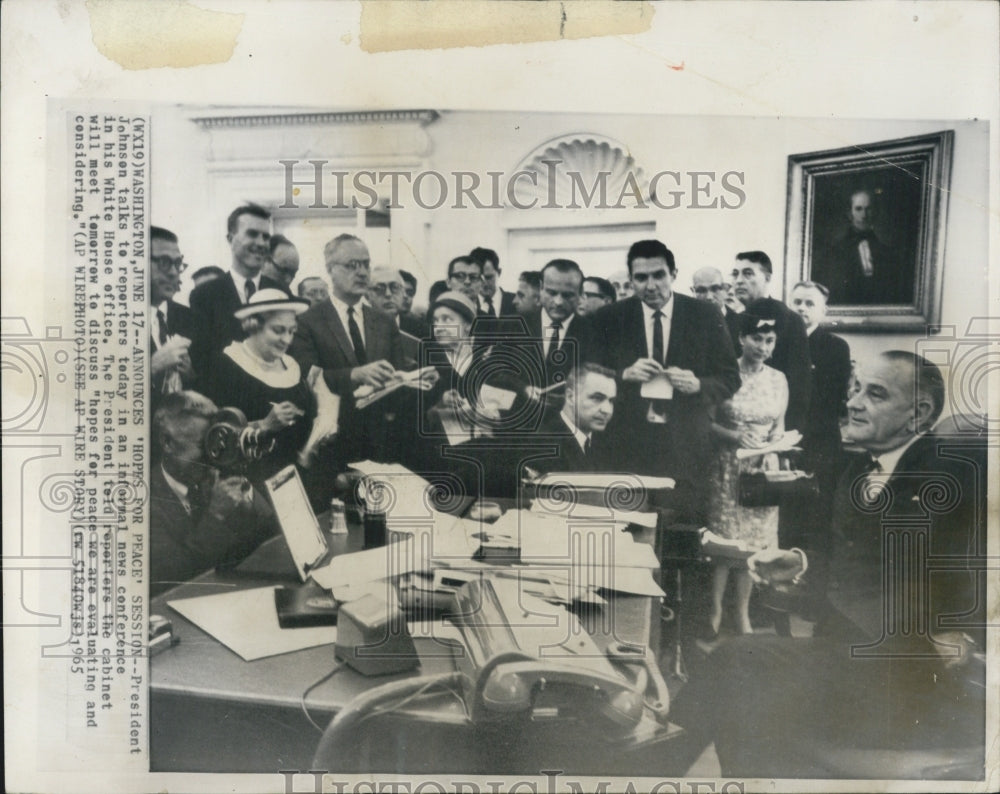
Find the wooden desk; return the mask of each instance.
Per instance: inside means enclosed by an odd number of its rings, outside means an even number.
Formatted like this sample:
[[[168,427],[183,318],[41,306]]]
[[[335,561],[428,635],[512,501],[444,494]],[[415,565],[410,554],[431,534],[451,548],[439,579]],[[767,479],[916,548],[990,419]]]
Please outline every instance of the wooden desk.
[[[151,771],[278,772],[282,770],[307,770],[321,736],[300,709],[303,691],[335,667],[334,647],[329,645],[247,662],[166,605],[169,600],[261,586],[299,583],[283,537],[266,543],[233,572],[210,572],[153,599],[150,612],[170,618],[181,643],[152,658],[150,671]],[[414,639],[422,663],[418,672],[371,678],[345,667],[309,693],[308,710],[321,728],[354,697],[380,684],[418,674],[426,675],[453,670],[451,659],[440,655],[440,646],[431,640]],[[606,615],[600,609],[580,616],[602,651],[611,641],[658,642],[659,599],[616,595],[609,603],[612,631],[605,630]],[[361,549],[363,529],[352,525],[348,535],[330,536],[335,554]],[[461,706],[454,700],[449,707],[461,714]]]

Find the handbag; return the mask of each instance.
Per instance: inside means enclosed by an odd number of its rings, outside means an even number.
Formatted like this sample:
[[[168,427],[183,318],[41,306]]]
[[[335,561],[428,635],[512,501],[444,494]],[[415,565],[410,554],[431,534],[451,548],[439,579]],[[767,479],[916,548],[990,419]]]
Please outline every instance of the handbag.
[[[818,496],[819,491],[815,476],[800,470],[785,471],[762,471],[741,473],[739,477],[739,505],[746,507],[756,507],[775,506],[792,497],[805,498]]]

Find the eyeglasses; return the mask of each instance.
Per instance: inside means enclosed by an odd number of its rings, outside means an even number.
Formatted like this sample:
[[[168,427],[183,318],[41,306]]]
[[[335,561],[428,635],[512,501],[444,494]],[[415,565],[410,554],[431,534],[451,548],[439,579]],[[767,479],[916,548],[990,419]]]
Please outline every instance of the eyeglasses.
[[[169,272],[170,268],[175,268],[179,274],[184,272],[188,267],[181,256],[175,259],[164,254],[159,256],[151,257],[151,261],[161,272]]]
[[[598,292],[588,292],[586,290],[583,294],[585,298],[594,299],[604,299],[605,297],[604,295]]]
[[[714,284],[709,286],[697,286],[693,287],[693,292],[698,295],[703,295],[708,294],[709,291],[717,293],[728,290],[729,284]]]
[[[330,262],[329,266],[339,266],[349,271],[354,272],[362,268],[367,270],[370,269],[370,260],[366,259],[355,259],[344,262]]]
[[[482,276],[475,273],[469,273],[453,272],[450,278],[466,283],[474,283],[482,280]]]
[[[379,283],[371,285],[370,289],[376,294],[384,296],[388,294],[397,295],[402,294],[403,290],[400,285],[396,284]]]
[[[298,271],[297,267],[294,268],[290,267],[282,267],[272,260],[271,259],[271,263],[274,269],[280,273],[291,278],[294,278]]]

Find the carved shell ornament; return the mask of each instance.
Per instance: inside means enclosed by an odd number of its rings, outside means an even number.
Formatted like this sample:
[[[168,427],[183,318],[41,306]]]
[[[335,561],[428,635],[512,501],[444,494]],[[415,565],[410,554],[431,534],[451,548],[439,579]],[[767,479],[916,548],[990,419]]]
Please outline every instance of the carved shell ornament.
[[[649,202],[649,184],[642,170],[621,145],[614,141],[593,136],[569,136],[545,144],[520,163],[511,178],[515,180],[513,192],[519,208],[571,208],[589,209],[642,207]]]

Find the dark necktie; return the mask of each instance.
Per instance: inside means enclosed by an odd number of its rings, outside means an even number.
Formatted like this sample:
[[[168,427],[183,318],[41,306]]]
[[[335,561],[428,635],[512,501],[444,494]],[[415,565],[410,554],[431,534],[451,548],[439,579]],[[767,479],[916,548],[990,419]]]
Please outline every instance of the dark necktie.
[[[551,324],[552,333],[550,340],[546,359],[548,363],[553,363],[555,357],[559,350],[561,322],[556,321]]]
[[[487,298],[486,301],[487,312],[490,316],[495,318],[496,314],[493,303],[491,298]]]
[[[653,343],[652,358],[662,365],[665,363],[665,358],[663,328],[662,319],[664,315],[661,311],[656,311],[653,316],[654,317],[653,326]]]
[[[245,288],[246,302],[249,302],[250,299],[256,291],[256,287],[252,279],[247,279],[245,283]]]
[[[591,438],[587,437],[584,444],[583,448],[584,456],[589,458],[591,454],[592,446]]]
[[[359,327],[355,319],[355,310],[353,306],[348,308],[348,329],[351,341],[354,348],[356,359],[359,365],[366,365],[368,361],[364,344]]]
[[[161,347],[165,345],[168,339],[166,318],[162,310],[158,309],[156,311],[156,316],[158,323],[158,345]]]

